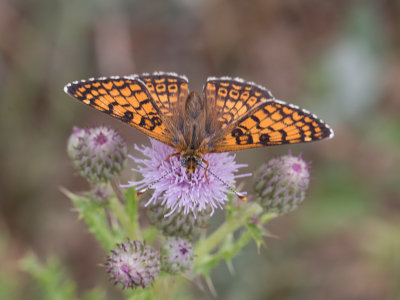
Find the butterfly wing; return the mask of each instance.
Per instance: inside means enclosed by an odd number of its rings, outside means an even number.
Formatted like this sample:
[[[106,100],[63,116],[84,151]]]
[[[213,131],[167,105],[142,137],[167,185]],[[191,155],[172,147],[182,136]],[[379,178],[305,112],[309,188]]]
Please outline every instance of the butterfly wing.
[[[155,102],[159,108],[163,116],[173,117],[172,116],[176,110],[176,104],[184,104],[189,94],[188,79],[184,76],[177,75],[176,73],[170,73],[156,72],[152,74],[143,74],[138,77],[144,82],[152,97]]]
[[[210,123],[209,127],[215,127],[219,131],[233,123],[245,115],[252,109],[260,103],[274,98],[271,92],[263,87],[251,82],[246,82],[242,79],[238,78],[222,77],[221,78],[209,77],[206,82],[203,89],[203,95],[205,102],[206,115],[209,119],[205,122]]]
[[[166,127],[164,118],[157,104],[148,90],[144,82],[137,76],[133,76],[102,78],[96,79],[92,78],[86,81],[75,81],[66,85],[64,89],[66,93],[70,95],[79,101],[116,118],[138,129],[147,135],[160,141],[172,146],[172,140]]]
[[[234,151],[252,148],[276,145],[289,144],[314,141],[333,137],[333,130],[315,115],[294,105],[288,104],[282,101],[274,99],[262,102],[248,112],[234,123],[229,126],[209,143],[210,147],[210,152],[221,152]]]

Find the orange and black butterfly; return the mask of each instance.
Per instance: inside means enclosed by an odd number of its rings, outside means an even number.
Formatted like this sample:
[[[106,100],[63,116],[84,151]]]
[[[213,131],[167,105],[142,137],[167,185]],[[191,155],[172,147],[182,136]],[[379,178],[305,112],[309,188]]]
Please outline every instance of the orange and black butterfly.
[[[297,106],[275,99],[269,90],[257,84],[238,78],[223,77],[219,78],[211,77],[207,79],[201,96],[198,92],[189,90],[187,77],[171,73],[157,72],[152,74],[106,77],[72,82],[65,86],[65,92],[80,101],[96,109],[114,117],[138,129],[147,135],[172,147],[177,151],[174,155],[180,155],[188,173],[192,173],[202,163],[209,164],[202,158],[205,153],[227,152],[259,147],[315,141],[333,137],[333,130],[315,115]]]

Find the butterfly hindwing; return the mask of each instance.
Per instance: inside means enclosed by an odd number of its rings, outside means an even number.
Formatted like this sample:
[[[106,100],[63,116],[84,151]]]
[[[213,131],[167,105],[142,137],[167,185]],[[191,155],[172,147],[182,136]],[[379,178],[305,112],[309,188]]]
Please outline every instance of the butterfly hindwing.
[[[307,142],[328,138],[333,136],[333,132],[330,127],[313,114],[294,105],[288,104],[276,99],[257,104],[259,105],[251,110],[234,124],[225,130],[224,135],[217,138],[212,146],[214,152],[220,152],[235,151],[244,149],[268,146],[277,145]]]
[[[124,77],[116,77],[93,79],[72,82],[65,86],[65,92],[80,101],[96,109],[114,117],[140,130],[147,135],[170,145],[171,138],[168,135],[163,118],[157,105],[153,99],[144,82],[140,80],[137,76],[128,76]]]

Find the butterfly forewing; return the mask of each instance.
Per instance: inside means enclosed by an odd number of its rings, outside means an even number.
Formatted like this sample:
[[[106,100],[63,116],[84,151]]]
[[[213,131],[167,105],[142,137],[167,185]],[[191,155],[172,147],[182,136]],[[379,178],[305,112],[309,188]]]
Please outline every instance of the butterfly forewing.
[[[230,126],[228,132],[216,139],[213,146],[214,152],[223,152],[240,150],[244,149],[268,146],[307,142],[328,138],[333,136],[333,132],[329,126],[312,114],[294,105],[287,104],[282,101],[276,100],[270,100],[260,104],[255,108],[251,110],[244,116],[237,121],[234,125]]]
[[[80,101],[96,109],[114,117],[140,130],[147,135],[165,143],[171,146],[171,139],[166,128],[164,120],[159,108],[153,99],[144,82],[139,79],[135,76],[130,77],[118,77],[94,79],[73,82],[65,86],[65,92]]]
[[[224,128],[230,124],[232,124],[245,115],[258,104],[274,98],[273,97],[272,93],[266,89],[253,83],[247,82],[239,78],[234,79],[225,77],[219,78],[209,77],[205,85],[203,91],[203,95],[205,99],[206,107],[206,116],[210,117],[216,114],[216,117],[219,123],[219,129]]]
[[[176,109],[177,103],[184,103],[188,96],[189,92],[188,81],[186,77],[178,75],[174,73],[159,73],[149,74],[145,74],[138,76],[146,85],[154,101],[159,108],[163,116],[171,116]]]

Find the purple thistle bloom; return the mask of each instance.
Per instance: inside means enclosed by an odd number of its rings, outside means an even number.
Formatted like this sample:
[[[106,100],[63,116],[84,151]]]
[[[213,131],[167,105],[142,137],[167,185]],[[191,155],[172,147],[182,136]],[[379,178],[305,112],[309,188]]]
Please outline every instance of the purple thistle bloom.
[[[227,153],[209,154],[205,154],[204,158],[209,164],[207,175],[209,179],[209,184],[204,176],[205,166],[198,166],[194,173],[188,174],[185,167],[181,165],[181,156],[175,156],[166,161],[165,160],[169,155],[177,152],[172,148],[155,140],[151,140],[152,148],[144,146],[140,147],[135,145],[135,149],[144,154],[148,158],[142,159],[132,156],[128,156],[138,164],[138,169],[131,169],[141,174],[144,179],[137,181],[131,181],[122,187],[128,187],[135,186],[139,190],[148,187],[154,189],[154,193],[146,204],[147,205],[160,203],[170,210],[166,216],[172,215],[176,211],[182,211],[187,214],[192,212],[195,216],[198,212],[211,208],[211,216],[216,208],[221,208],[228,200],[227,194],[232,192],[229,187],[235,184],[235,179],[240,177],[249,176],[250,174],[235,175],[239,168],[247,166],[243,164],[236,164],[235,160],[235,155],[230,155]]]

